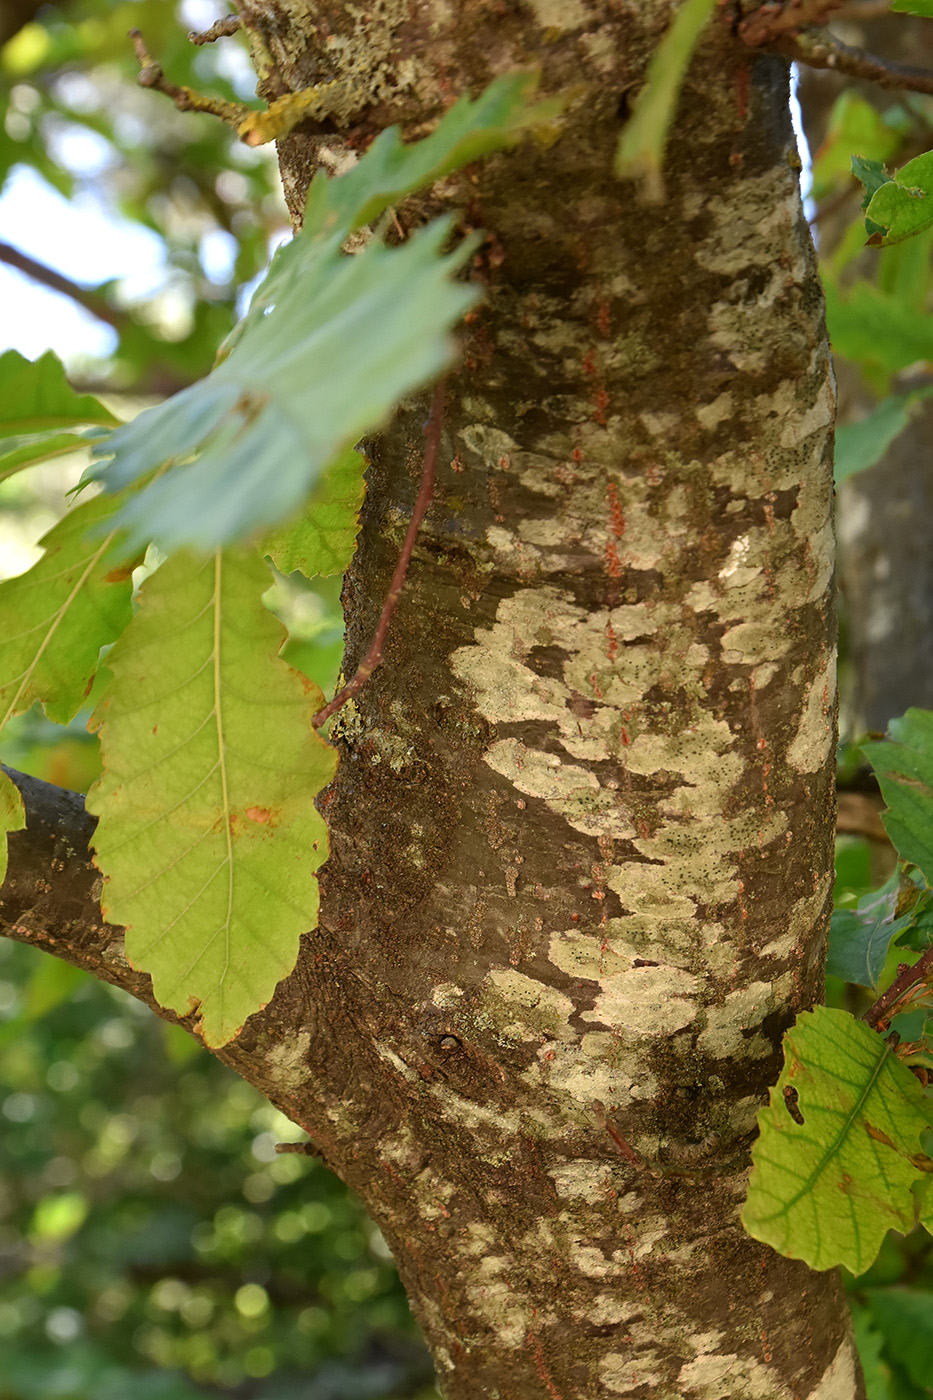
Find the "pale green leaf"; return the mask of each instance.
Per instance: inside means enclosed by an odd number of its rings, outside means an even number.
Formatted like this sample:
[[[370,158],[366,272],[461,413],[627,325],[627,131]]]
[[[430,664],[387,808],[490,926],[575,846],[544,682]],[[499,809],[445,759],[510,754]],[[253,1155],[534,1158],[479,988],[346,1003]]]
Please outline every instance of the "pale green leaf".
[[[859,472],[877,464],[910,421],[920,404],[933,390],[925,389],[908,394],[887,397],[861,421],[837,426],[835,440],[835,479],[838,484]]]
[[[270,556],[277,569],[285,574],[298,570],[307,577],[330,577],[345,572],[353,555],[359,527],[358,518],[365,491],[364,474],[366,459],[352,447],[327,468],[314,492],[296,520],[272,532],[263,539],[259,551]]]
[[[933,316],[918,311],[916,306],[885,292],[871,283],[859,281],[844,299],[830,282],[824,285],[829,331],[834,350],[856,361],[876,365],[894,374],[914,363],[933,360]]]
[[[359,255],[343,258],[336,246],[309,246],[302,286],[250,326],[228,355],[204,380],[140,415],[110,436],[103,448],[114,460],[95,470],[109,492],[143,479],[168,460],[177,463],[130,499],[119,516],[133,548],[153,539],[167,552],[184,545],[204,550],[285,518],[297,509],[336,457],[386,418],[400,397],[439,374],[454,356],[449,329],[477,300],[478,290],[451,279],[475,245],[466,239],[452,255],[440,255],[452,225],[442,218],[392,250],[374,241]]]
[[[652,56],[648,66],[645,84],[637,98],[634,113],[627,123],[620,138],[615,159],[615,174],[621,178],[635,178],[643,181],[646,197],[656,202],[663,198],[662,165],[667,136],[675,115],[678,97],[694,48],[714,6],[714,0],[684,0],[677,10],[673,22]]]
[[[777,1085],[770,1092],[770,1104],[758,1114],[759,1137],[753,1149],[753,1171],[742,1219],[748,1232],[788,1257],[804,1259],[815,1270],[843,1264],[857,1275],[871,1264],[889,1227],[908,1232],[915,1220],[911,1187],[920,1177],[928,1160],[919,1156],[920,1136],[933,1119],[933,1105],[907,1067],[899,1062],[880,1035],[844,1011],[820,1007],[799,1017],[784,1039],[785,1065]],[[796,1109],[803,1122],[794,1121],[784,1090],[796,1092]]]
[[[300,935],[317,924],[318,893],[315,872],[327,855],[326,827],[313,801],[333,775],[337,755],[309,725],[323,697],[277,657],[284,630],[260,603],[270,581],[268,569],[253,552],[228,550],[201,559],[184,552],[170,559],[142,585],[138,615],[107,657],[114,678],[93,718],[101,730],[103,774],[88,796],[88,809],[101,817],[95,837],[96,858],[106,877],[102,903],[107,919],[126,926],[126,952],[133,965],[150,973],[158,1002],[184,1016],[197,1009],[200,1034],[214,1047],[234,1038],[248,1016],[268,1003],[278,982],[294,967]]]
[[[346,238],[402,198],[481,154],[513,144],[526,127],[552,121],[562,102],[527,105],[537,79],[522,72],[501,77],[475,102],[463,97],[444,116],[435,132],[420,143],[403,146],[396,129],[381,134],[353,169],[332,180],[320,175],[312,182],[303,230],[275,256],[246,316],[225,345],[220,362],[205,380],[146,413],[110,437],[99,451],[113,460],[92,470],[111,491],[144,478],[166,462],[174,465],[127,504],[122,517],[134,546],[154,539],[167,551],[186,545],[204,550],[285,519],[301,505],[331,463],[364,434],[378,428],[401,397],[438,377],[455,355],[450,330],[479,296],[479,289],[452,280],[477,244],[470,238],[442,257],[453,223],[441,219],[391,250],[376,240],[350,258],[340,252]]]
[[[860,745],[873,766],[887,806],[882,818],[889,835],[901,858],[917,865],[929,885],[933,885],[933,711],[911,708],[903,717],[891,720],[888,727],[889,739]]]
[[[17,831],[25,828],[25,810],[19,790],[7,773],[0,769],[0,886],[5,878],[7,866],[7,844],[6,833]]]
[[[100,497],[74,505],[41,541],[45,553],[26,573],[0,583],[0,728],[39,700],[51,720],[66,724],[83,705],[96,671],[101,647],[113,642],[130,620],[132,585],[128,570],[115,564],[112,533],[108,529],[119,505],[110,498]]]
[[[80,429],[89,426],[108,428],[120,422],[94,396],[75,393],[68,384],[62,364],[50,350],[35,361],[28,361],[14,349],[0,355],[0,480],[34,463],[89,445]]]
[[[829,117],[825,136],[813,159],[811,198],[820,200],[843,184],[848,185],[852,174],[860,175],[855,162],[863,157],[878,162],[878,171],[883,169],[880,163],[894,155],[902,141],[902,134],[872,105],[852,89],[844,89],[834,102]],[[860,153],[853,161],[852,152]]]

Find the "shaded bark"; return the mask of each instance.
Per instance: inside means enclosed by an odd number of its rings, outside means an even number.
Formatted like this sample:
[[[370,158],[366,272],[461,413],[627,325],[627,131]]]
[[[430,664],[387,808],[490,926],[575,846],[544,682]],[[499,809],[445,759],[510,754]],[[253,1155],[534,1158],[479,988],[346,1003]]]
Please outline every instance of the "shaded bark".
[[[339,722],[340,768],[324,803],[332,833],[319,928],[305,937],[297,969],[221,1056],[309,1132],[330,1165],[360,1194],[391,1245],[448,1397],[561,1400],[614,1395],[843,1400],[862,1394],[839,1285],[749,1240],[739,1222],[756,1111],[779,1070],[782,1032],[819,994],[832,869],[834,722],[830,442],[833,405],[819,291],[800,201],[783,63],[749,56],[716,24],[693,64],[666,166],[667,202],[647,209],[610,172],[621,116],[668,16],[666,8],[607,3],[374,6],[364,19],[349,5],[241,2],[267,95],[327,76],[358,77],[373,103],[344,136],[357,148],[391,119],[423,130],[455,96],[535,57],[547,91],[576,89],[556,141],[486,161],[399,215],[404,227],[450,203],[489,235],[475,268],[489,295],[467,331],[462,365],[449,390],[438,485],[380,669]],[[346,585],[347,675],[368,646],[417,488],[425,405],[411,403],[375,447],[359,548]],[[329,132],[302,131],[282,142],[283,177],[294,214]],[[80,925],[85,966],[112,944],[88,893]],[[54,929],[30,933],[29,899],[20,893],[12,936],[55,942]],[[14,873],[38,840],[28,831],[10,840]]]

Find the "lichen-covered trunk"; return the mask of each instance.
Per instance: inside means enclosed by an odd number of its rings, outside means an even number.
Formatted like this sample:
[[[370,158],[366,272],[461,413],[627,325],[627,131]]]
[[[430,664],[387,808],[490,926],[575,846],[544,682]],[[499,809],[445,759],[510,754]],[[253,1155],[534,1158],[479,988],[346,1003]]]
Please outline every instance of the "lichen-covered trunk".
[[[389,1241],[451,1400],[570,1400],[606,1396],[847,1400],[860,1392],[839,1287],[746,1238],[739,1222],[756,1112],[778,1072],[780,1035],[818,996],[831,876],[834,729],[830,440],[833,400],[819,289],[800,203],[784,66],[767,58],[752,66],[717,21],[692,66],[666,164],[664,201],[648,207],[610,173],[621,121],[668,15],[665,7],[590,0],[408,5],[304,4],[241,4],[271,91],[352,72],[373,99],[349,132],[356,144],[391,119],[416,132],[462,90],[478,91],[496,72],[540,60],[546,89],[572,93],[558,139],[482,163],[435,194],[489,234],[475,271],[488,288],[447,394],[440,479],[382,667],[340,723],[341,765],[327,804],[334,851],[325,873],[322,918],[299,970],[314,1009],[292,1050],[288,1105],[371,1209]],[[417,486],[425,406],[409,405],[375,448],[359,549],[346,589],[350,669],[369,642]],[[319,138],[294,134],[280,153],[293,210],[298,210]]]

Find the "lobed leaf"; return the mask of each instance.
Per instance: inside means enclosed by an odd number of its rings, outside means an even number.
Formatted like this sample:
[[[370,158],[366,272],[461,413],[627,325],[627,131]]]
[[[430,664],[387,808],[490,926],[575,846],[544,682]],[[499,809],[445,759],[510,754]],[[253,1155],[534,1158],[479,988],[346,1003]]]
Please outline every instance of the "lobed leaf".
[[[450,221],[442,218],[393,250],[373,241],[360,255],[343,258],[335,245],[309,249],[300,292],[284,297],[265,315],[250,325],[227,356],[206,379],[137,417],[111,435],[102,450],[113,454],[113,461],[92,471],[110,492],[143,480],[169,460],[176,462],[123,505],[119,518],[133,549],[153,538],[167,553],[184,545],[205,550],[292,514],[340,454],[384,420],[400,397],[439,374],[453,356],[448,330],[478,298],[477,289],[450,280],[476,244],[466,239],[453,254],[442,256],[441,247],[450,233]]]
[[[902,241],[919,233],[933,225],[933,151],[921,154],[903,166],[893,177],[886,180],[872,193],[866,209],[866,224],[871,234],[870,242],[875,245],[886,246]]]
[[[63,366],[53,352],[48,351],[35,361],[29,361],[13,349],[0,355],[0,480],[38,462],[88,445],[88,439],[78,429],[90,426],[108,428],[120,422],[95,396],[78,394],[68,385]]]
[[[102,904],[107,919],[126,926],[126,953],[133,965],[150,973],[158,1002],[184,1016],[197,1010],[199,1030],[208,1045],[221,1046],[236,1035],[249,1015],[264,1006],[295,963],[301,933],[316,927],[318,894],[315,872],[327,856],[327,830],[313,800],[333,776],[337,754],[312,730],[309,720],[324,698],[277,656],[284,632],[259,599],[269,583],[268,569],[253,552],[229,550],[201,559],[184,552],[170,559],[142,585],[138,615],[107,657],[114,677],[92,720],[101,730],[103,774],[88,796],[88,809],[100,817],[95,839],[96,859],[105,876]]]
[[[889,737],[882,741],[866,743],[860,746],[873,766],[888,808],[882,815],[883,822],[901,858],[916,865],[924,875],[928,885],[933,885],[933,711],[911,708],[903,717],[891,720],[888,727]]]
[[[562,104],[556,100],[528,107],[536,76],[521,72],[498,79],[477,101],[462,98],[447,112],[432,135],[407,147],[393,128],[381,134],[355,167],[336,179],[318,175],[310,187],[304,227],[276,256],[243,321],[223,347],[221,360],[208,377],[116,431],[97,452],[113,459],[91,470],[109,492],[143,480],[167,462],[174,465],[125,506],[120,518],[134,547],[154,539],[166,551],[185,546],[206,550],[287,518],[361,435],[379,427],[401,397],[440,375],[455,353],[449,330],[479,297],[479,289],[452,281],[477,244],[468,238],[453,253],[441,254],[452,228],[451,220],[440,219],[391,250],[375,239],[352,258],[341,254],[344,240],[407,195],[478,156],[514,143],[526,127],[553,119]]]
[[[85,702],[97,668],[101,648],[112,643],[129,623],[132,613],[132,582],[128,569],[115,567],[111,525],[119,504],[104,496],[76,504],[40,541],[45,553],[26,573],[0,583],[0,730],[13,717],[40,701],[48,717],[61,725],[70,721]]]
[[[788,1257],[803,1259],[812,1269],[826,1269],[842,1263],[857,1275],[871,1264],[889,1227],[907,1232],[913,1226],[915,1210],[911,1187],[933,1163],[920,1155],[920,1136],[933,1120],[933,1106],[908,1068],[899,1062],[882,1037],[846,1012],[819,1007],[802,1015],[784,1037],[785,1063],[779,1082],[770,1090],[770,1104],[758,1114],[759,1137],[753,1150],[753,1171],[742,1219],[748,1232]],[[797,1123],[785,1098],[785,1091],[796,1093]]]

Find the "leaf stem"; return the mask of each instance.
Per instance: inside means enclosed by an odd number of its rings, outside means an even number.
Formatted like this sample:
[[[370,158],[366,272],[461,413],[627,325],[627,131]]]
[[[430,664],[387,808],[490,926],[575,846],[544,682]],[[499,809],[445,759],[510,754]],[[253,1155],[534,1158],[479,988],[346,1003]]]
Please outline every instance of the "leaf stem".
[[[429,417],[425,429],[426,444],[419,490],[405,538],[370,648],[351,679],[326,706],[316,712],[311,721],[314,728],[319,729],[355,694],[359,691],[382,660],[385,640],[389,625],[401,595],[418,530],[433,495],[436,467],[442,424],[446,381],[442,379],[435,388]]]
[[[888,989],[870,1006],[861,1019],[873,1028],[879,1028],[889,1022],[895,1006],[917,983],[924,980],[933,970],[933,946],[925,951],[915,964],[902,970]]]

